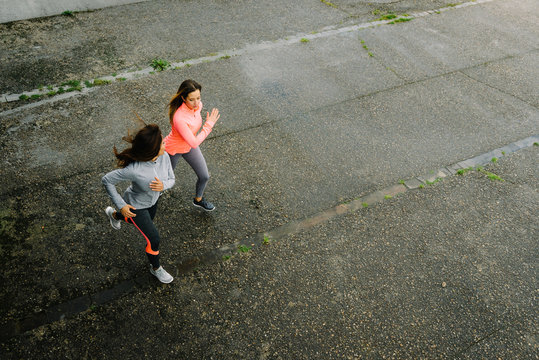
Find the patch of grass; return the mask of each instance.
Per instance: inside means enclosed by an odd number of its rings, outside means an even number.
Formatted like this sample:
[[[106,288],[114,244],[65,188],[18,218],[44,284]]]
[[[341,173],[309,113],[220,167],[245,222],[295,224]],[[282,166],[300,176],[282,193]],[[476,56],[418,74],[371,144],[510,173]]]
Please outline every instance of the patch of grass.
[[[442,180],[440,179],[442,178],[436,178],[435,180],[431,181],[426,180],[426,184],[428,185],[432,185]]]
[[[60,85],[63,86],[76,87],[80,86],[80,81],[76,80],[71,80],[64,82]]]
[[[389,20],[394,19],[398,16],[396,15],[391,13],[389,14],[383,15],[377,20]]]
[[[460,4],[461,3],[450,3],[445,5],[448,7],[454,7]]]
[[[393,21],[392,23],[396,23],[407,22],[413,20],[413,18],[406,18],[402,17],[404,18],[400,18]]]
[[[468,172],[474,169],[471,167],[468,168],[460,169],[457,171],[458,176],[459,175],[463,175]]]
[[[61,15],[66,16],[74,16],[74,15],[73,11],[67,10],[61,13],[63,14]]]
[[[148,74],[152,75],[156,73],[155,71],[148,72],[150,73]]]
[[[90,81],[86,80],[84,83],[87,88],[90,88],[94,86],[94,83]]]
[[[57,91],[58,95],[59,94],[65,93],[65,91],[63,87],[59,87]]]
[[[225,60],[225,59],[229,59],[232,57],[228,55],[226,55],[221,57],[220,58],[220,59]]]
[[[128,80],[124,77],[120,77],[115,79],[117,80],[115,81],[124,81]]]
[[[57,92],[55,91],[50,91],[46,94],[49,96],[53,96],[57,94]]]
[[[38,94],[34,94],[29,97],[32,99],[38,99],[43,95]]]
[[[240,245],[238,248],[238,252],[245,253],[251,250],[251,247],[243,245]]]
[[[19,96],[19,100],[26,100],[30,98],[27,96],[27,95],[23,94]]]
[[[49,90],[53,90],[54,87],[52,85],[48,85],[47,88]]]
[[[386,199],[390,199],[393,197],[391,195],[387,194],[383,197]]]
[[[497,175],[496,174],[485,171],[485,173],[490,180],[501,181],[503,182],[504,180],[500,177]]]
[[[82,86],[78,85],[80,86],[72,87],[70,87],[66,89],[66,92],[80,91],[82,90]]]
[[[110,84],[111,82],[110,80],[100,79],[94,79],[93,84],[93,86],[101,86]]]
[[[336,8],[338,7],[334,4],[326,0],[320,0],[322,3],[328,6],[335,8]]]
[[[299,41],[303,43],[308,43],[310,40],[306,38],[303,38]]]
[[[499,160],[495,157],[494,156],[491,160],[491,162],[495,163],[496,162]]]
[[[170,67],[170,65],[167,60],[162,59],[154,58],[150,64],[150,65],[153,69],[160,72]]]
[[[372,11],[372,14],[375,15],[375,16],[380,14],[381,12],[381,10],[377,9],[376,9]]]
[[[112,76],[115,77],[117,76],[117,73],[113,72],[115,73],[112,73]]]

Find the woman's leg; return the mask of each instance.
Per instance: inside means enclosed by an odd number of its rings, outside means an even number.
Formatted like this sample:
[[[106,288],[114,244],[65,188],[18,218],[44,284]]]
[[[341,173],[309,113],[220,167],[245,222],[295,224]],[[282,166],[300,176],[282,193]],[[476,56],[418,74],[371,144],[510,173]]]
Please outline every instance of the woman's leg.
[[[182,155],[183,154],[178,153],[174,155],[172,155],[168,154],[170,158],[172,169],[174,170],[179,160]]]
[[[160,239],[159,234],[152,220],[150,210],[158,205],[156,203],[152,208],[132,210],[136,215],[135,217],[129,218],[128,217],[127,222],[132,223],[143,236],[146,241],[146,246],[145,250],[148,258],[154,270],[158,269],[160,267],[159,260],[159,247]],[[155,216],[155,210],[153,212]]]
[[[202,198],[206,185],[210,177],[206,163],[201,151],[199,147],[195,148],[192,148],[188,153],[182,154],[183,157],[192,168],[195,172],[198,178],[196,185],[196,193],[195,197],[198,199]]]

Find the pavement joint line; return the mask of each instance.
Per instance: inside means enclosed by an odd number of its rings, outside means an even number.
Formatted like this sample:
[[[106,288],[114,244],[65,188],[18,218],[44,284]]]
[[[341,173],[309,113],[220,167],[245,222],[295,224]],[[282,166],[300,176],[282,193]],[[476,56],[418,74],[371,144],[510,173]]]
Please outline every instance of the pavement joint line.
[[[235,56],[239,56],[251,53],[270,49],[276,46],[288,45],[300,43],[305,39],[311,40],[333,36],[343,33],[357,31],[368,28],[384,25],[392,24],[396,20],[404,18],[419,18],[437,14],[445,11],[492,2],[495,0],[475,0],[452,6],[447,6],[436,10],[432,10],[404,15],[398,15],[396,18],[387,20],[379,20],[338,28],[331,26],[320,32],[296,35],[272,41],[267,41],[246,45],[242,48],[225,50],[214,53],[210,55],[197,58],[170,63],[168,68],[161,71],[167,71],[174,70],[189,66],[226,59]],[[46,99],[23,105],[0,113],[0,116],[6,116],[27,109],[73,97],[79,95],[85,95],[102,86],[99,85],[86,86],[86,81],[81,81],[80,85],[81,89],[52,96]],[[151,67],[135,70],[126,70],[113,76],[112,75],[100,77],[88,81],[92,81],[99,80],[107,82],[120,82],[139,79],[160,72]],[[43,96],[52,91],[57,92],[59,89],[69,85],[46,87],[17,94],[10,94],[8,93],[0,95],[0,103],[6,103],[19,101],[21,96],[31,97],[36,95]]]
[[[184,274],[194,271],[199,267],[226,261],[236,254],[249,251],[278,241],[286,237],[324,223],[339,216],[357,211],[363,208],[380,203],[400,194],[420,188],[428,183],[429,178],[447,177],[456,175],[459,169],[481,166],[491,163],[491,156],[499,158],[526,148],[536,146],[539,142],[539,133],[479,155],[430,172],[423,177],[419,176],[368,194],[314,214],[304,219],[292,221],[268,231],[249,235],[244,239],[207,252],[197,256],[185,259],[178,263],[169,265],[176,270],[175,275]],[[137,288],[144,288],[152,285],[155,281],[146,274],[137,278],[124,280],[112,287],[104,289],[94,294],[87,294],[56,305],[32,315],[0,325],[0,340],[4,341],[8,339],[44,325],[70,318],[86,311],[92,311],[98,306],[104,305],[133,291]],[[413,183],[418,186],[408,186]],[[471,344],[465,351],[475,344]]]

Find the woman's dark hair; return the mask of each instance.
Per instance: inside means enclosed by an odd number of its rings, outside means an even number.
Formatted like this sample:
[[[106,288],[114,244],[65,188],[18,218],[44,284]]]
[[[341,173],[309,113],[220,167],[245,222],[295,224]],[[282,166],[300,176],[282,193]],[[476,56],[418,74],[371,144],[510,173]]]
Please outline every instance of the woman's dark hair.
[[[133,162],[140,161],[150,161],[158,155],[161,148],[162,136],[159,126],[155,124],[149,124],[138,131],[134,136],[130,135],[122,138],[131,144],[131,147],[126,149],[119,153],[118,152],[115,146],[114,146],[113,150],[118,162],[118,166],[124,168]]]
[[[169,120],[172,126],[173,124],[173,118],[174,114],[178,108],[182,105],[184,101],[183,99],[187,97],[190,93],[197,90],[201,91],[201,85],[193,80],[189,79],[182,82],[177,92],[171,100],[168,105],[169,109]]]

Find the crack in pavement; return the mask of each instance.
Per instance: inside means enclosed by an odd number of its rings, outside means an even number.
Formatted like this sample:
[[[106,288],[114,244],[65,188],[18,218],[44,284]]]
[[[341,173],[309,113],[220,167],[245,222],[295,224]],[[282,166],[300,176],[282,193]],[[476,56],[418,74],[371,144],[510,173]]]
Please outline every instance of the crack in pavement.
[[[232,49],[220,51],[209,56],[205,56],[193,59],[170,63],[169,69],[177,69],[198,64],[217,61],[230,58],[232,56],[239,56],[264,50],[270,49],[277,46],[296,44],[301,42],[305,39],[310,40],[327,37],[343,33],[356,31],[381,25],[387,25],[393,23],[397,20],[403,18],[418,18],[440,13],[446,11],[491,2],[495,0],[476,0],[442,8],[404,15],[400,15],[392,19],[386,20],[377,20],[365,23],[358,24],[335,29],[335,26],[330,27],[323,31],[315,33],[301,34],[273,41],[269,41],[247,45],[240,49]],[[101,86],[97,86],[87,87],[82,80],[80,91],[75,91],[59,94],[47,99],[38,101],[8,110],[0,113],[0,117],[7,116],[20,111],[37,107],[46,104],[77,96],[87,95]],[[157,71],[153,67],[149,67],[136,71],[126,71],[118,73],[114,76],[105,76],[96,79],[111,82],[116,81],[121,78],[122,82],[141,78],[151,75]],[[57,86],[50,89],[36,89],[18,94],[4,94],[0,95],[0,103],[5,103],[19,101],[21,96],[31,97],[35,95],[41,96],[50,91],[56,91],[62,86]]]
[[[528,147],[535,146],[539,143],[539,134],[509,144],[505,146],[460,162],[447,166],[423,176],[419,176],[339,205],[326,210],[321,211],[301,220],[293,221],[263,233],[250,234],[244,239],[184,260],[170,266],[175,270],[175,275],[188,273],[201,266],[205,266],[226,260],[241,251],[246,251],[278,241],[285,237],[308,229],[341,215],[359,210],[366,206],[382,202],[387,199],[410,190],[421,188],[423,185],[436,182],[440,178],[456,175],[459,169],[467,169],[485,165],[491,162],[492,157],[500,158],[509,154]],[[0,324],[0,340],[4,341],[41,326],[75,316],[85,311],[92,310],[98,306],[106,304],[134,291],[138,288],[142,290],[155,282],[146,274],[133,279],[125,280],[112,287],[93,294],[84,295],[56,305],[38,313]],[[481,341],[485,340],[501,329],[498,329],[473,343],[459,353],[457,357]]]

